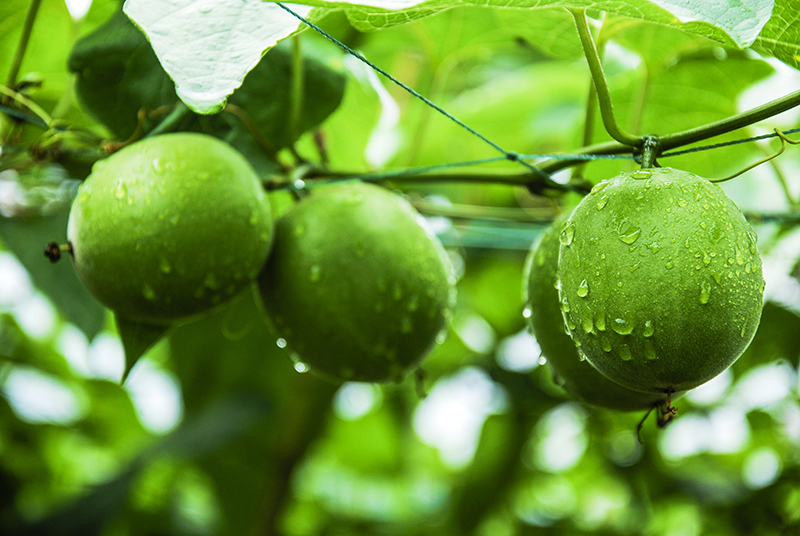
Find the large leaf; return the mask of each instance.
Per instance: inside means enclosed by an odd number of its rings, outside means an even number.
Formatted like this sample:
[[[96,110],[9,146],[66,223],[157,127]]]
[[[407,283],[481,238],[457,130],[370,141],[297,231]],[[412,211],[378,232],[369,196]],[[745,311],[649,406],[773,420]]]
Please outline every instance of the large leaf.
[[[772,16],[754,44],[754,48],[762,54],[773,56],[795,68],[800,70],[800,12],[796,0],[776,0]]]
[[[161,65],[146,38],[123,13],[117,12],[102,26],[76,43],[70,58],[69,66],[76,74],[76,89],[86,109],[107,127],[119,139],[127,139],[137,127],[139,110],[153,110],[162,106],[173,106],[178,102],[173,83]],[[262,58],[228,102],[242,110],[269,143],[278,149],[294,142],[302,132],[319,124],[340,104],[344,90],[344,77],[326,63],[307,57],[303,59],[304,101],[297,128],[293,130],[290,121],[292,93],[292,52],[284,47],[277,47]],[[202,120],[191,111],[173,128],[177,130],[206,131],[227,141],[245,155],[260,173],[275,171],[275,163],[258,143],[249,125],[238,116],[223,112]],[[145,129],[153,128],[153,122],[146,118]]]
[[[156,2],[145,0],[126,0],[124,10],[146,33],[165,69],[175,82],[178,95],[192,109],[201,114],[215,113],[222,108],[228,96],[241,84],[248,72],[256,66],[264,51],[295,32],[301,24],[298,20],[274,4],[255,0],[227,0],[219,1],[197,0],[163,0]],[[302,15],[307,15],[311,9],[304,6],[292,6]]]

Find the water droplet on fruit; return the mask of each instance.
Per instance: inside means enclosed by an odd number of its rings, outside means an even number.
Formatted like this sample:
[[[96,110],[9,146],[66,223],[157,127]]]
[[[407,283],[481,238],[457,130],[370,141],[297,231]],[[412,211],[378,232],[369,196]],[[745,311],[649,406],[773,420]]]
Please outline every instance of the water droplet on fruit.
[[[602,310],[597,313],[595,322],[596,326],[599,331],[606,331],[606,312]]]
[[[448,333],[446,328],[444,328],[437,334],[436,339],[436,343],[440,345],[444,343],[447,337],[447,333]]]
[[[154,301],[156,298],[156,294],[154,288],[145,282],[142,287],[142,296],[149,301]]]
[[[566,222],[564,227],[559,238],[561,244],[565,246],[570,246],[573,242],[575,231],[575,225],[570,222]]]
[[[630,349],[627,344],[622,344],[620,347],[619,352],[620,356],[623,361],[630,361],[632,358],[632,354]]]
[[[542,366],[546,365],[547,361],[546,357],[542,354],[543,355],[540,355],[537,361],[540,366]]]
[[[294,364],[294,369],[299,373],[304,374],[302,373],[307,373],[310,369],[310,368],[306,363],[299,361],[295,361]]]
[[[712,287],[708,280],[702,280],[700,287],[700,304],[706,304],[710,301]]]
[[[654,360],[658,359],[653,343],[649,340],[644,340],[644,355],[647,360]]]
[[[293,187],[298,190],[300,190],[304,189],[306,185],[304,181],[301,179],[296,179],[293,183]]]
[[[320,280],[321,276],[321,268],[320,266],[315,264],[310,267],[309,278],[310,282],[317,282]]]
[[[401,320],[400,331],[405,334],[411,333],[413,330],[413,325],[409,317],[408,317],[403,316]]]
[[[626,244],[631,245],[636,242],[641,234],[641,228],[632,225],[626,227],[619,235],[619,239]]]
[[[596,205],[598,211],[603,209],[607,205],[609,198],[608,194],[604,194],[598,201]]]
[[[703,251],[703,264],[706,266],[710,265],[711,261],[712,260],[710,255],[707,252]]]
[[[125,197],[127,193],[127,189],[122,179],[119,179],[116,184],[113,195],[116,199],[121,200]]]
[[[170,224],[176,227],[179,221],[179,216],[177,213],[170,218]]]
[[[276,341],[276,346],[282,349],[287,347],[287,341],[283,338],[278,338]]]
[[[166,274],[170,273],[172,269],[171,266],[168,261],[165,257],[161,257],[159,263],[159,267],[162,273]]]
[[[203,282],[204,286],[210,289],[215,290],[220,287],[220,283],[215,274],[209,271],[206,275]]]
[[[580,297],[585,297],[587,296],[589,292],[589,288],[588,283],[586,279],[584,279],[580,284],[576,292],[576,294]]]
[[[615,318],[611,324],[612,330],[621,335],[628,335],[632,333],[635,326],[635,322],[633,320],[625,318]]]
[[[602,349],[606,352],[611,352],[612,350],[612,346],[610,341],[607,337],[603,336],[600,338],[600,342]]]
[[[665,265],[666,268],[671,270],[674,266],[674,264],[671,260],[667,262]]]
[[[531,318],[532,314],[532,310],[530,306],[527,306],[523,309],[522,314],[523,318]]]
[[[735,249],[735,255],[736,263],[740,266],[744,264],[744,256],[742,252],[738,246],[736,246]]]
[[[419,307],[419,297],[417,294],[413,294],[415,295],[412,295],[407,304],[407,308],[409,312],[413,312],[417,310]]]
[[[645,321],[642,333],[644,337],[649,337],[653,336],[654,332],[654,326],[652,321],[650,320],[646,320],[648,321]]]
[[[571,309],[568,301],[565,295],[561,298],[560,308],[563,313],[569,313]]]
[[[594,333],[594,325],[592,312],[587,308],[583,310],[582,326],[583,330],[587,333]]]
[[[647,170],[638,170],[632,174],[633,179],[642,180],[647,179],[651,177],[651,172]]]
[[[250,225],[254,226],[258,224],[260,220],[258,213],[253,209],[250,216],[249,220],[248,220]]]
[[[163,162],[160,158],[156,158],[151,162],[153,170],[158,174],[163,174],[165,170],[165,168]]]
[[[392,286],[392,295],[395,300],[400,300],[403,296],[402,289],[399,283],[395,282]]]
[[[677,202],[678,206],[682,207],[686,207],[688,203],[688,201],[687,200],[683,198],[679,198]]]

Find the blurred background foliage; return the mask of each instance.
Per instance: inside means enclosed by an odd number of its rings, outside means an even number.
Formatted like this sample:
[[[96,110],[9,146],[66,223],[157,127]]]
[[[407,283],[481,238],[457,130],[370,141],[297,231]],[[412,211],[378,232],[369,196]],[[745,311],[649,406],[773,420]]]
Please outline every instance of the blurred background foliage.
[[[765,312],[753,345],[731,369],[677,401],[679,418],[663,431],[647,420],[638,443],[636,429],[643,415],[610,412],[574,402],[554,383],[524,322],[521,289],[525,255],[549,219],[579,201],[572,193],[557,200],[533,196],[522,188],[457,183],[394,183],[419,205],[446,246],[459,275],[458,300],[447,339],[424,362],[422,376],[395,385],[331,384],[297,371],[247,293],[209,318],[176,327],[137,364],[125,385],[119,384],[125,358],[108,314],[80,286],[68,261],[52,266],[40,253],[49,240],[63,240],[71,196],[100,153],[100,140],[124,141],[135,127],[139,108],[176,110],[177,99],[146,40],[119,14],[116,0],[94,0],[87,14],[70,12],[63,0],[43,0],[19,78],[31,84],[26,93],[62,126],[51,130],[0,117],[5,140],[0,157],[0,533],[79,535],[350,535],[369,534],[428,535],[786,535],[800,532],[800,285],[797,278],[800,240],[794,211],[800,190],[800,152],[792,147],[779,159],[724,185],[758,230],[767,284]],[[502,146],[520,153],[570,152],[581,145],[590,79],[570,16],[559,10],[506,10],[456,8],[408,24],[370,33],[357,31],[336,11],[322,21],[322,27]],[[185,111],[171,115],[170,129],[206,131],[233,143],[266,178],[292,147],[307,159],[318,159],[321,138],[331,169],[366,172],[494,157],[493,150],[309,31],[300,37],[307,83],[300,133],[287,130],[290,47],[272,49],[230,100],[254,121],[270,149],[234,113],[203,117]],[[595,24],[619,120],[630,131],[668,133],[722,118],[800,88],[800,74],[783,64],[662,26],[608,16]],[[778,147],[762,141],[663,159],[662,163],[716,178],[740,169]],[[0,75],[9,72],[29,1],[7,0],[0,5]],[[799,126],[797,110],[721,138],[731,139]],[[627,160],[599,160],[578,170],[595,183],[635,164]],[[286,192],[271,194],[278,213],[292,201]],[[517,171],[506,164],[480,166],[485,173]],[[158,128],[162,116],[146,117],[145,129]],[[608,139],[598,125],[594,141]]]

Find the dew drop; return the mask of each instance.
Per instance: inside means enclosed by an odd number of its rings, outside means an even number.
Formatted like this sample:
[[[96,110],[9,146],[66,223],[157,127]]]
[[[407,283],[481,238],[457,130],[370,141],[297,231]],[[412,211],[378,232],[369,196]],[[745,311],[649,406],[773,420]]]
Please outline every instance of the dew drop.
[[[161,257],[159,263],[159,267],[161,272],[165,274],[169,274],[171,272],[172,268],[168,261],[165,257]]]
[[[317,282],[320,280],[321,276],[321,268],[320,266],[315,264],[310,267],[309,276],[309,280],[312,282]]]
[[[113,195],[116,199],[121,200],[125,197],[127,193],[127,189],[122,179],[119,179],[116,184]]]
[[[628,345],[623,343],[620,347],[619,352],[620,356],[623,361],[630,361],[632,358],[632,354],[630,349]]]
[[[632,178],[639,180],[649,179],[651,176],[651,172],[647,170],[638,170],[632,174]]]
[[[523,318],[531,318],[532,314],[532,309],[529,307],[531,306],[527,306],[523,309],[522,314]]]
[[[621,335],[628,335],[632,333],[635,326],[635,324],[632,320],[624,318],[615,318],[611,324],[612,330]]]
[[[641,234],[641,228],[632,225],[628,227],[624,231],[619,233],[619,239],[626,244],[631,245],[637,241]]]
[[[163,174],[165,170],[165,168],[163,162],[161,158],[156,158],[152,160],[151,164],[154,171],[158,174]]]
[[[295,361],[294,364],[294,368],[296,372],[301,373],[301,374],[306,373],[310,370],[309,366],[305,363],[300,361]]]
[[[706,280],[702,280],[700,288],[700,304],[706,304],[710,301],[711,293],[712,288],[710,283]]]
[[[612,346],[610,340],[606,337],[604,336],[600,338],[600,342],[602,349],[606,352],[611,352],[612,350]]]
[[[407,304],[407,308],[409,312],[413,312],[417,310],[419,307],[419,297],[417,294],[413,294],[415,295],[412,295]]]
[[[277,347],[282,349],[287,347],[287,341],[283,338],[278,338],[276,341],[276,345]]]
[[[686,199],[682,198],[679,198],[677,202],[678,206],[682,207],[686,207],[688,203]]]
[[[644,354],[646,359],[651,361],[658,359],[653,343],[649,339],[644,342]]]
[[[671,270],[674,266],[674,263],[672,261],[668,261],[665,265],[666,268]]]
[[[537,361],[540,366],[542,366],[546,365],[547,361],[546,357],[542,354],[543,355],[540,355]]]
[[[145,283],[142,287],[142,295],[149,301],[153,301],[156,299],[156,295],[155,291],[151,285]]]
[[[566,222],[562,230],[561,234],[559,238],[561,244],[565,246],[570,246],[573,242],[575,231],[575,225],[570,222]]]
[[[609,198],[608,194],[604,194],[598,201],[596,205],[598,211],[603,209],[607,205]]]
[[[744,264],[744,256],[742,252],[738,246],[735,249],[735,255],[736,263],[740,266]]]
[[[561,300],[560,308],[563,313],[569,313],[571,309],[568,301],[565,295]]]
[[[213,290],[218,289],[220,285],[219,281],[214,273],[210,272],[206,274],[203,282],[204,286],[208,288]]]
[[[609,183],[609,181],[605,180],[593,186],[590,192],[590,193],[595,194],[596,194],[604,189]]]
[[[646,320],[648,321],[645,321],[642,333],[644,337],[652,337],[654,333],[654,326],[652,321],[650,320]]]
[[[582,324],[581,324],[584,331],[589,334],[594,333],[595,328],[594,325],[592,311],[586,308],[583,313]]]
[[[597,327],[598,331],[606,331],[606,312],[602,310],[597,313],[595,322]]]
[[[586,279],[584,279],[580,284],[576,292],[579,297],[585,297],[587,296],[589,292],[589,288],[588,283]]]

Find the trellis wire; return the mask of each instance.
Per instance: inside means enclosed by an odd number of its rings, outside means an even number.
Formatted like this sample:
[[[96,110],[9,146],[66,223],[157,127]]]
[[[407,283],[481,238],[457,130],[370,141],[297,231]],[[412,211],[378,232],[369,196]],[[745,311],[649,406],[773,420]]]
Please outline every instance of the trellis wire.
[[[435,103],[391,75],[348,46],[329,34],[319,27],[279,2],[275,4],[337,46],[412,95],[437,111],[492,147],[505,156],[399,170],[362,174],[345,177],[330,178],[330,180],[341,180],[358,179],[368,181],[375,181],[405,176],[420,175],[425,173],[506,160],[520,163],[541,178],[552,180],[552,176],[527,161],[538,159],[571,160],[589,161],[604,159],[622,159],[635,160],[637,156],[630,154],[520,154],[505,149],[451,114]],[[662,158],[677,156],[777,137],[778,133],[771,133],[665,153],[658,156]],[[781,132],[786,135],[800,132],[800,127]]]

